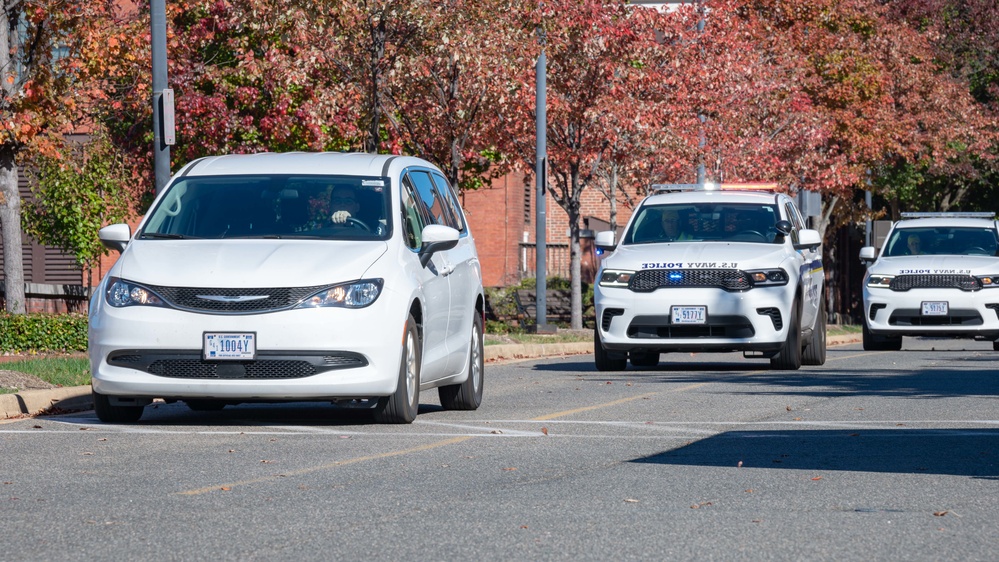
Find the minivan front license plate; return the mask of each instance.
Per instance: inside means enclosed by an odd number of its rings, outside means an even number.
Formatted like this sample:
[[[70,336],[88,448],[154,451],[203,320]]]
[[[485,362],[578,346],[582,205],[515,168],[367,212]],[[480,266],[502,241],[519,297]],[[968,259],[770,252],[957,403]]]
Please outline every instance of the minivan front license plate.
[[[706,306],[673,306],[671,309],[671,322],[674,324],[704,324],[706,321]]]
[[[205,332],[203,336],[203,356],[205,360],[254,360],[256,353],[256,333],[215,332]]]
[[[949,303],[946,301],[925,301],[921,303],[922,305],[922,310],[921,314],[924,316],[940,316],[947,315],[949,311]]]

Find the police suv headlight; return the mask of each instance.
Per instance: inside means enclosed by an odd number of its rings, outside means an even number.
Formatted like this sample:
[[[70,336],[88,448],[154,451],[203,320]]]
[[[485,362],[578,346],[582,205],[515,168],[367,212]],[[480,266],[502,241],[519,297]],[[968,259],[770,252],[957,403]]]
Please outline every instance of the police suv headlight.
[[[615,270],[607,269],[602,272],[599,283],[602,286],[624,288],[628,287],[630,281],[635,272],[626,270]]]
[[[327,288],[305,299],[297,308],[341,307],[346,308],[364,308],[375,302],[379,295],[383,286],[383,279],[363,279]]]
[[[982,288],[988,288],[999,287],[999,275],[986,275],[982,276],[978,276],[976,277],[981,284]]]
[[[164,300],[151,290],[139,284],[118,278],[110,278],[105,293],[105,299],[109,305],[117,308],[133,306],[142,306],[169,307]]]
[[[889,288],[894,276],[892,275],[881,275],[873,274],[868,276],[866,283],[867,286],[873,288]]]
[[[779,286],[786,285],[789,279],[787,272],[782,269],[769,269],[765,270],[746,271],[754,287]]]

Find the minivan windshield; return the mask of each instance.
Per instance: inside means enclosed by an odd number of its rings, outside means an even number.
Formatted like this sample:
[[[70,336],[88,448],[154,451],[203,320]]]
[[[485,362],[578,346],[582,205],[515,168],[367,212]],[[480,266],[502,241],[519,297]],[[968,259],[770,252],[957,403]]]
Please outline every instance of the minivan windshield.
[[[885,244],[885,257],[914,255],[971,255],[996,256],[999,245],[995,229],[990,228],[968,227],[922,227],[920,228],[896,228],[891,234]]]
[[[640,208],[623,240],[623,244],[640,244],[664,242],[696,242],[715,241],[769,243],[774,242],[777,232],[774,226],[780,219],[778,208],[774,205],[738,203],[699,203],[693,204],[646,205]]]
[[[389,178],[333,175],[228,175],[183,177],[171,184],[152,210],[138,238],[150,239],[308,238],[338,240],[385,240],[391,235]]]

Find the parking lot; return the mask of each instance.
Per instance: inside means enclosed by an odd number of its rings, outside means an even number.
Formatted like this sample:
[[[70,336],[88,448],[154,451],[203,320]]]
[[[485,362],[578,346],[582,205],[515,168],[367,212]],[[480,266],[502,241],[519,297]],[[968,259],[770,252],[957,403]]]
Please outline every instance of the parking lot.
[[[181,404],[157,405],[135,425],[102,425],[91,411],[0,423],[4,453],[2,495],[7,514],[0,526],[8,540],[0,560],[107,558],[126,551],[132,559],[396,558],[406,556],[434,559],[651,559],[884,560],[995,559],[999,457],[999,393],[990,341],[907,339],[901,352],[865,352],[856,344],[830,348],[825,366],[773,372],[766,361],[745,360],[738,354],[670,354],[652,370],[597,373],[591,355],[487,364],[483,406],[476,412],[442,411],[435,393],[425,393],[416,423],[400,426],[374,425],[367,414],[320,404],[248,404],[214,412],[192,412]]]

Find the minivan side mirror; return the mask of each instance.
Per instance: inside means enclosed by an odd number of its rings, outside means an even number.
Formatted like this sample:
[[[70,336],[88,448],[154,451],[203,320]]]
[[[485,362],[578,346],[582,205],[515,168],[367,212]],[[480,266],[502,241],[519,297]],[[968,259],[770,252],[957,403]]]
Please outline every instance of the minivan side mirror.
[[[426,267],[434,253],[451,249],[457,245],[460,234],[458,230],[444,225],[428,225],[423,229],[421,237],[422,243],[419,252],[419,258],[422,267]]]
[[[614,249],[616,245],[615,236],[615,231],[601,231],[596,234],[594,243],[597,248],[606,251],[610,251]]]
[[[128,224],[120,223],[106,226],[100,229],[98,235],[102,245],[111,250],[115,250],[121,253],[127,245],[131,237],[131,232]]]

